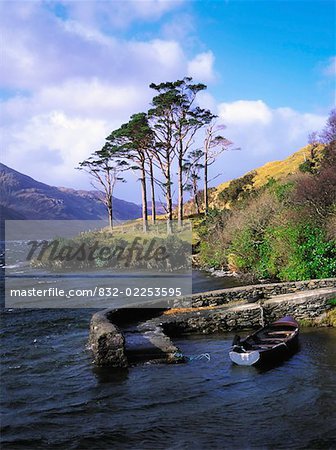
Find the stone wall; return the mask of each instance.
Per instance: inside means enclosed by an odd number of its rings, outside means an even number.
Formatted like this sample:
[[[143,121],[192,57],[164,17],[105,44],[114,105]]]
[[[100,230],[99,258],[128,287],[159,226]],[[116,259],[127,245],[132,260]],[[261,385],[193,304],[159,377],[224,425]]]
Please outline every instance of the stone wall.
[[[330,300],[336,298],[336,287],[329,287],[331,288],[317,289],[313,291],[298,292],[294,294],[287,294],[278,296],[265,301],[263,306],[265,322],[269,323],[285,315],[292,315],[297,321],[315,319],[334,307],[331,305]]]
[[[322,279],[294,282],[272,283],[266,284],[252,285],[213,291],[195,294],[191,297],[191,306],[195,307],[214,306],[226,304],[231,301],[242,300],[252,303],[261,299],[265,299],[270,298],[276,295],[295,293],[301,291],[324,288],[331,287],[336,287],[336,278],[331,278],[327,279]],[[190,299],[188,299],[186,303],[190,303]]]
[[[196,309],[190,310],[162,316],[158,319],[152,319],[161,321],[164,331],[171,336],[176,336],[185,333],[201,333],[208,334],[216,332],[221,332],[244,329],[253,328],[269,323],[286,315],[291,315],[298,320],[307,320],[319,317],[327,311],[333,308],[330,303],[330,299],[336,298],[336,286],[331,288],[317,289],[313,291],[296,292],[292,294],[283,294],[255,303],[243,303],[233,306],[225,305],[217,306],[210,309]]]
[[[170,339],[164,332],[160,322],[155,322],[154,318],[161,315],[165,309],[141,309],[124,308],[120,309],[107,309],[99,312],[93,315],[90,323],[89,346],[93,355],[93,361],[98,366],[121,367],[127,367],[133,363],[135,357],[139,360],[172,363],[178,363],[183,362],[183,358],[179,349],[174,345]],[[132,335],[139,335],[138,344],[141,348],[130,351],[130,347],[127,344],[127,332],[124,331],[129,329],[132,324]]]

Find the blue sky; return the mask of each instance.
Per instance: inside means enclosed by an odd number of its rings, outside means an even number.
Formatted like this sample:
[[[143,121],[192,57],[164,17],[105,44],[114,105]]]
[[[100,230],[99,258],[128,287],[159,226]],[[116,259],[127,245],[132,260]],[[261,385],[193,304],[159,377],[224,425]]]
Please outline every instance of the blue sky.
[[[270,160],[283,158],[305,144],[309,132],[322,127],[328,113],[335,103],[335,5],[333,1],[319,0],[284,1],[278,0],[259,1],[179,0],[175,2],[162,0],[110,1],[0,1],[0,18],[5,44],[0,83],[2,133],[4,149],[4,162],[14,168],[50,184],[90,189],[88,178],[74,169],[78,162],[100,147],[111,130],[123,123],[134,112],[147,110],[152,95],[148,83],[177,79],[188,74],[208,85],[207,93],[199,98],[201,105],[211,108],[227,126],[227,136],[242,148],[241,152],[225,153],[213,169],[213,175],[220,173],[217,183],[239,175]],[[129,183],[118,188],[117,194],[123,198],[140,201],[133,193],[136,180],[130,176]]]
[[[247,98],[261,98],[273,107],[288,105],[301,111],[330,107],[332,100],[331,83],[321,81],[321,70],[324,61],[333,56],[335,51],[334,19],[335,3],[321,0],[317,2],[309,1],[253,1],[248,2],[238,1],[225,3],[216,1],[211,2],[196,2],[199,6],[198,25],[200,39],[205,42],[217,54],[221,55],[217,62],[216,69],[224,75],[215,92],[224,101],[231,101],[238,97]]]

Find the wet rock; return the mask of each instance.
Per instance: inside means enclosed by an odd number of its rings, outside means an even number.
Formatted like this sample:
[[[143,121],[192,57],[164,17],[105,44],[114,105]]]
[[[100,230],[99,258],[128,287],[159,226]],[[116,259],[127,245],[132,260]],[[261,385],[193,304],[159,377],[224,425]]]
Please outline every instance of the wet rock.
[[[122,333],[117,326],[112,323],[106,316],[106,311],[102,311],[93,315],[90,326],[89,344],[92,352],[93,353],[94,363],[99,366],[124,367],[129,366],[125,352],[125,341]]]

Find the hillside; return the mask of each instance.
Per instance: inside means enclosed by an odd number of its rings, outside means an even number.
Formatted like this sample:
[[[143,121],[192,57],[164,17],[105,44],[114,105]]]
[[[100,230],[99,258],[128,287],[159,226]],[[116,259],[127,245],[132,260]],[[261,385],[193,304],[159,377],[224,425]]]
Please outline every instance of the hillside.
[[[242,178],[249,174],[253,175],[252,179],[254,188],[259,188],[265,185],[271,179],[280,180],[285,178],[289,175],[294,174],[299,172],[299,166],[308,159],[310,158],[311,146],[307,145],[283,160],[280,160],[269,162],[264,165],[249,172],[241,177]],[[210,197],[210,207],[223,206],[223,202],[219,197],[220,193],[229,186],[232,180],[230,180],[219,185],[215,188],[211,190]],[[316,155],[317,159],[320,159],[322,154],[322,145],[316,149]]]
[[[286,281],[333,277],[336,275],[336,237],[335,233],[336,213],[336,140],[332,139],[325,144],[318,147],[305,147],[282,161],[272,162],[231,181],[220,185],[212,193],[212,204],[216,207],[209,215],[199,218],[196,227],[199,239],[198,260],[201,266],[219,268],[245,274],[254,279],[268,279]]]
[[[69,188],[50,186],[35,180],[0,163],[0,192],[1,220],[26,219],[72,219],[85,220],[106,219],[106,213],[105,207],[100,199],[100,194],[95,191],[76,190]],[[115,219],[125,220],[137,218],[141,216],[141,206],[116,198],[114,198],[114,215]]]

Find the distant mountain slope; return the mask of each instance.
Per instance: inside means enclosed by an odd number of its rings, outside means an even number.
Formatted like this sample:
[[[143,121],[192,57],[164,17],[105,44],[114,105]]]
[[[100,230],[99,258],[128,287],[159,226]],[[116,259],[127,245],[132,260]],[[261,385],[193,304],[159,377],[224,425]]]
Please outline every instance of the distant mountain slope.
[[[106,219],[106,211],[98,192],[54,187],[37,181],[0,163],[0,203],[2,207],[1,216],[2,220],[19,219],[74,219],[85,220]],[[125,220],[137,218],[141,216],[141,206],[116,198],[114,198],[114,215],[115,219]]]

